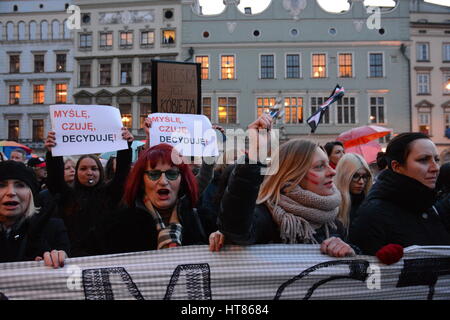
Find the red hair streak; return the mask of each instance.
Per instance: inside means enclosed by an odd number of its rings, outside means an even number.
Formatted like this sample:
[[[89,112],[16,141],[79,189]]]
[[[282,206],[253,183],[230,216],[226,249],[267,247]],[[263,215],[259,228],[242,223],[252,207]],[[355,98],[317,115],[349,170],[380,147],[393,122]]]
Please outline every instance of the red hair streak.
[[[124,193],[123,200],[129,207],[133,207],[135,202],[136,197],[138,197],[140,191],[143,190],[144,180],[144,173],[147,169],[148,164],[154,169],[159,163],[168,164],[176,167],[180,170],[181,176],[181,186],[180,191],[184,191],[190,199],[192,208],[194,208],[197,203],[199,197],[197,181],[189,166],[184,163],[178,164],[174,164],[172,160],[172,154],[173,146],[166,144],[159,144],[148,149],[141,153],[137,161],[128,176]]]

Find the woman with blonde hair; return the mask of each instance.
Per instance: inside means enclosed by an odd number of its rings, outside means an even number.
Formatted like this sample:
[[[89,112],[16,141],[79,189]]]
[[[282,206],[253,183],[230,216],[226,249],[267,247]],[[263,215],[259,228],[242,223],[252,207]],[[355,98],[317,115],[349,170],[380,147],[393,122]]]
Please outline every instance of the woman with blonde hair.
[[[317,145],[309,141],[296,139],[291,140],[280,146],[279,151],[272,155],[271,165],[265,178],[260,172],[263,167],[252,147],[244,164],[237,164],[232,173],[221,203],[218,222],[219,230],[229,242],[242,245],[272,243],[290,243],[321,244],[320,252],[332,256],[341,257],[356,254],[351,246],[344,242],[345,230],[337,218],[341,197],[333,182],[334,170],[330,167],[326,153]],[[248,126],[249,130],[270,129],[272,121],[269,115],[263,115]]]
[[[357,154],[351,153],[346,153],[340,160],[336,168],[336,176],[334,177],[334,181],[341,194],[342,198],[341,204],[339,209],[338,218],[342,223],[348,232],[350,226],[356,217],[356,212],[362,202],[372,186],[372,176],[371,171],[367,163],[363,157]]]

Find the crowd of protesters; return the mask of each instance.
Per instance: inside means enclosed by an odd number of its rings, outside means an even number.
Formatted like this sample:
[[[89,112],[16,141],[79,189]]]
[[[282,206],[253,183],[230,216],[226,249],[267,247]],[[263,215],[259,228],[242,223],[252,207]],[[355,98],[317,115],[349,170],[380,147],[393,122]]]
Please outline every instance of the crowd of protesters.
[[[270,162],[259,158],[258,148],[249,148],[242,159],[215,167],[209,160],[196,168],[167,144],[145,145],[136,162],[132,163],[132,134],[124,127],[121,135],[128,143],[128,149],[117,151],[117,157],[112,157],[104,168],[97,155],[83,155],[77,160],[51,155],[56,143],[55,133],[50,131],[44,144],[47,150],[45,158],[31,158],[26,164],[26,153],[19,148],[10,153],[10,160],[0,153],[0,262],[43,260],[46,267],[62,267],[67,257],[154,250],[197,244],[209,245],[209,251],[220,251],[224,244],[245,245],[272,243],[299,244],[318,244],[322,253],[336,258],[361,254],[375,255],[384,245],[395,244],[405,247],[413,245],[450,245],[450,163],[440,166],[436,145],[426,135],[419,133],[402,133],[390,140],[385,153],[378,153],[377,164],[379,172],[375,181],[371,167],[359,154],[345,153],[344,145],[338,141],[329,142],[323,147],[309,140],[293,139],[280,145],[279,150],[272,150]],[[267,135],[260,134],[271,130],[273,118],[265,113],[247,127],[257,133],[259,148],[265,148]],[[144,127],[149,142],[151,122],[148,118]]]

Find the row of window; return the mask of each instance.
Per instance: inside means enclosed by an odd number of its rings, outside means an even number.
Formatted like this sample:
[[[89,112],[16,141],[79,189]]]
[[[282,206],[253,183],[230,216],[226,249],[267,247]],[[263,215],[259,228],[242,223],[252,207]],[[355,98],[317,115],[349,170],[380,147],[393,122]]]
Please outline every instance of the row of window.
[[[430,44],[427,42],[420,42],[416,43],[416,60],[419,62],[430,62],[430,56],[431,58],[430,49]],[[445,62],[450,62],[450,42],[447,42],[442,44],[442,61]]]
[[[119,65],[119,85],[132,85],[133,73],[133,62],[120,62]],[[99,62],[99,85],[106,86],[112,85],[112,62]],[[80,64],[79,69],[79,87],[90,87],[92,86],[91,82],[92,66],[91,64]],[[141,77],[140,81],[141,85],[146,85],[151,84],[151,62],[141,62],[140,66],[141,68]]]
[[[417,73],[417,94],[420,95],[430,95],[431,93],[431,73],[428,71],[421,71]],[[450,72],[443,72],[442,77],[443,75],[443,82],[442,84],[443,94],[450,94]]]
[[[223,124],[237,124],[237,97],[217,97],[217,110],[213,112],[212,97],[202,97],[202,113],[206,116],[213,122],[217,122]],[[294,97],[284,97],[284,113],[283,122],[287,124],[301,124],[305,122],[305,109],[303,97],[296,96]],[[336,109],[336,124],[353,124],[357,123],[356,110],[356,97],[345,97],[337,102]],[[369,104],[370,112],[369,123],[377,123],[381,124],[386,123],[385,112],[385,97],[369,97]],[[256,101],[257,115],[259,116],[264,112],[268,112],[276,103],[276,97],[257,97]],[[328,97],[310,97],[310,103],[309,114],[313,114],[326,101]],[[322,123],[327,124],[332,124],[330,110],[327,110],[322,119]]]
[[[34,64],[34,73],[41,73],[45,72],[45,54],[33,54]],[[9,54],[9,73],[20,73],[20,54]],[[62,53],[57,53],[55,57],[56,59],[56,65],[55,72],[66,72],[67,55]]]
[[[55,103],[67,103],[68,86],[67,83],[55,83]],[[35,84],[32,86],[33,100],[33,104],[44,104],[45,100],[45,84]],[[9,85],[9,99],[8,101],[10,105],[16,105],[20,104],[21,94],[21,89],[20,85]]]
[[[311,53],[311,78],[326,78],[328,75],[328,53]],[[292,79],[297,79],[302,78],[302,67],[301,54],[297,53],[285,54],[285,78]],[[261,54],[259,60],[259,79],[276,79],[276,71],[275,67],[276,63],[274,54]],[[236,79],[237,68],[236,55],[220,55],[220,80]],[[355,76],[354,65],[354,58],[353,53],[338,53],[338,77],[343,78],[351,78]],[[368,58],[368,76],[375,78],[385,76],[384,67],[384,53],[380,52],[369,53]],[[195,61],[201,64],[201,79],[204,80],[210,79],[210,59],[209,55],[200,55],[195,57]]]
[[[44,138],[44,120],[42,119],[32,119],[32,141],[35,142],[43,142]],[[8,140],[13,141],[17,141],[19,140],[20,132],[20,121],[16,119],[11,119],[9,120],[8,121]]]
[[[118,35],[118,44],[120,49],[132,49],[134,45],[134,31],[130,30],[125,31],[120,31]],[[106,32],[100,32],[98,39],[98,50],[106,50],[113,49],[114,43],[114,38],[113,31]],[[153,47],[155,42],[155,32],[152,30],[141,30],[139,34],[139,43],[141,48]],[[79,50],[92,50],[93,44],[93,33],[79,33]],[[164,30],[161,30],[161,43],[169,45],[175,44],[176,35],[176,31],[172,29],[168,29]]]
[[[52,21],[51,26],[51,31],[50,28],[50,24],[45,20],[38,23],[34,21],[29,22],[27,27],[26,23],[22,21],[17,24],[17,32],[13,22],[8,22],[6,25],[6,41],[21,40],[48,40],[49,36],[53,39],[71,39],[71,32],[67,25],[67,20],[64,20],[62,23],[57,20]],[[3,40],[3,26],[0,22],[0,41]],[[49,35],[49,31],[51,32]]]

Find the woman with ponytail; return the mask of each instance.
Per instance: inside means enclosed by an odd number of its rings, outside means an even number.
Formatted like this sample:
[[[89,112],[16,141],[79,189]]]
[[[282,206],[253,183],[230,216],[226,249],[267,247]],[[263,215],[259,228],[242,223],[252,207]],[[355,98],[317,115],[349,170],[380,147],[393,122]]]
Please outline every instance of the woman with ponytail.
[[[389,142],[385,154],[379,154],[377,161],[380,168],[388,167],[380,173],[376,182],[357,212],[357,218],[354,225],[350,230],[350,240],[367,254],[374,255],[379,249],[388,244],[397,244],[405,247],[413,245],[450,245],[450,233],[446,228],[441,217],[433,206],[436,200],[436,183],[439,172],[439,159],[436,147],[429,137],[421,133],[401,133]]]

